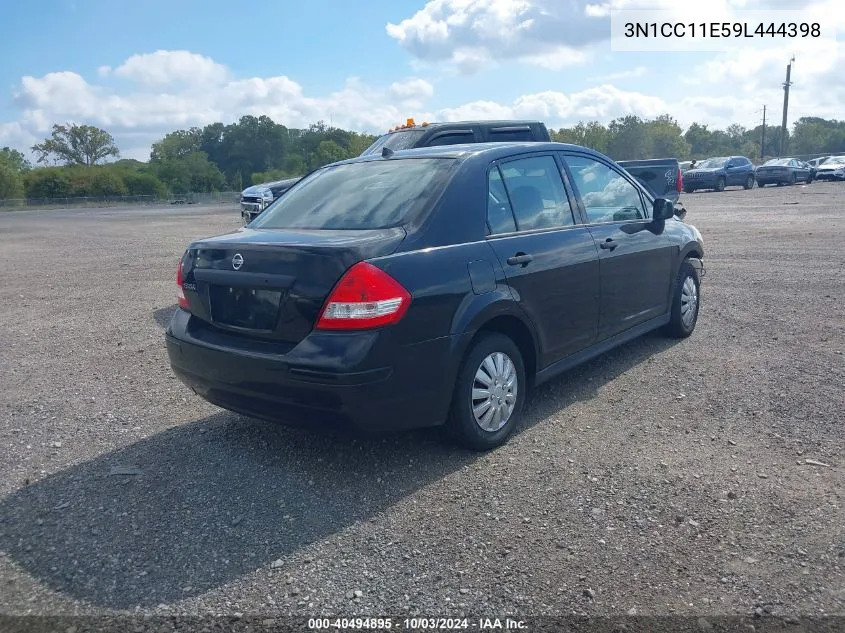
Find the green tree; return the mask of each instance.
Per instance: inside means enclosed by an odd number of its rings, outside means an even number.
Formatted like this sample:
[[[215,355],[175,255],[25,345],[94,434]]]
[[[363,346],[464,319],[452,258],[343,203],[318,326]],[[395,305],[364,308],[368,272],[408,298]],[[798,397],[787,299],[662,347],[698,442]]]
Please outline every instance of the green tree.
[[[173,193],[205,192],[220,191],[224,190],[226,186],[226,179],[218,167],[209,161],[207,155],[203,152],[195,152],[182,158],[163,161],[156,164],[156,172],[161,181],[165,183]]]
[[[627,160],[643,158],[649,158],[652,154],[652,142],[648,128],[642,119],[633,115],[629,115],[611,121],[608,127],[611,137],[608,147],[608,154],[615,160]]]
[[[0,162],[0,200],[22,198],[24,193],[23,180],[19,171],[4,162]]]
[[[20,151],[8,147],[0,148],[0,165],[4,165],[9,167],[15,171],[21,173],[29,170],[31,166],[24,156]]]
[[[128,195],[145,196],[155,196],[158,198],[163,198],[167,196],[167,188],[161,180],[153,174],[140,171],[126,173],[123,178],[127,191]]]
[[[657,158],[672,157],[682,159],[690,154],[690,144],[682,137],[682,129],[675,119],[668,115],[662,115],[646,123],[651,145],[649,158]]]
[[[179,130],[169,133],[162,139],[152,145],[150,159],[151,162],[159,162],[176,159],[181,159],[195,152],[201,151],[202,129],[194,127],[188,130]]]
[[[71,184],[67,173],[67,169],[57,168],[45,168],[43,169],[35,169],[27,173],[24,179],[25,194],[27,198],[45,198],[68,197],[71,191]]]
[[[316,150],[313,155],[311,165],[312,169],[348,158],[348,152],[336,142],[331,140],[326,140],[320,142]]]
[[[38,162],[49,162],[51,157],[68,165],[79,165],[92,166],[101,160],[110,156],[119,157],[119,152],[111,135],[104,130],[90,125],[78,125],[74,124],[62,125],[55,124],[52,129],[51,137],[31,147],[32,151],[39,155]]]

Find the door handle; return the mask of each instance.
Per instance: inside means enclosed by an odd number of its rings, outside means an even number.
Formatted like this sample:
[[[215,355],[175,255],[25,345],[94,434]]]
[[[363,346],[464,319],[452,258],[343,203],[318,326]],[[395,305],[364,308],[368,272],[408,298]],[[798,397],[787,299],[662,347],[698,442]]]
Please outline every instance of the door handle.
[[[605,242],[600,243],[600,248],[607,250],[613,250],[619,245],[611,238],[607,238]]]
[[[533,260],[533,256],[529,254],[522,253],[520,252],[515,255],[508,258],[507,263],[514,266],[518,265],[525,266]]]

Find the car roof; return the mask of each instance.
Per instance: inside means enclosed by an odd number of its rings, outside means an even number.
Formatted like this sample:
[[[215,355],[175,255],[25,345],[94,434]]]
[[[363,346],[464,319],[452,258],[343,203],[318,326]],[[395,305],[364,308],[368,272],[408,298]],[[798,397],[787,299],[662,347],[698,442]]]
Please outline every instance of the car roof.
[[[588,148],[577,145],[553,142],[519,141],[506,142],[474,143],[424,147],[394,151],[390,158],[447,158],[464,160],[475,157],[481,157],[491,160],[508,157],[522,152],[561,151],[575,151],[605,158],[602,154]],[[352,158],[335,164],[365,162],[384,159],[380,151],[376,153]]]
[[[543,123],[538,120],[466,120],[464,121],[451,121],[431,122],[423,124],[416,124],[412,126],[401,126],[386,133],[390,134],[398,132],[413,130],[427,130],[432,128],[478,126],[494,127],[505,126],[541,125]]]

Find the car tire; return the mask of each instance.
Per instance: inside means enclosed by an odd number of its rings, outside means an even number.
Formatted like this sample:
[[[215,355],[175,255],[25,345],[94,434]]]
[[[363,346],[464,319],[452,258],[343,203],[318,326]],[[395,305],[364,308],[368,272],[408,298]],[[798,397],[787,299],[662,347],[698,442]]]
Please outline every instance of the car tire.
[[[526,394],[526,380],[524,362],[519,349],[512,339],[498,333],[486,333],[476,341],[465,356],[457,377],[447,427],[454,440],[461,445],[472,450],[485,451],[503,445],[519,423]],[[504,422],[493,413],[489,420],[485,420],[488,411],[495,410],[501,403],[505,405],[500,411],[509,412]],[[493,394],[486,387],[485,382],[492,377],[495,390]],[[508,395],[513,395],[512,408],[508,408]],[[485,402],[489,404],[486,410],[480,410]]]
[[[726,186],[726,179],[723,177],[719,177],[717,181],[716,188],[715,190],[719,192],[723,192],[725,190]]]
[[[744,189],[749,190],[753,188],[755,180],[753,176],[749,175],[745,182],[744,187]]]
[[[694,188],[690,187],[684,187],[684,192],[688,194],[692,194],[695,190]]]
[[[664,328],[664,333],[673,338],[685,338],[691,335],[695,328],[697,322],[700,306],[700,282],[697,271],[686,259],[679,268],[674,285],[669,323]]]
[[[792,172],[788,184],[791,186],[796,184],[796,177],[794,172]]]

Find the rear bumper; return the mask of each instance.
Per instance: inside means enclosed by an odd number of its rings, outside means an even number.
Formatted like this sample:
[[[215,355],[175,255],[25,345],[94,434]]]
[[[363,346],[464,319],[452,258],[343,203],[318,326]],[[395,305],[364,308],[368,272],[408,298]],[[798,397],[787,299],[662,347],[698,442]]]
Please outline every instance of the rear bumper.
[[[166,333],[166,344],[172,369],[180,380],[206,400],[220,407],[257,418],[302,426],[325,425],[344,427],[367,433],[381,433],[442,424],[448,411],[455,368],[451,364],[451,336],[409,346],[399,346],[388,331],[354,332],[313,332],[286,353],[267,353],[209,344],[192,335],[187,311],[177,310]]]

